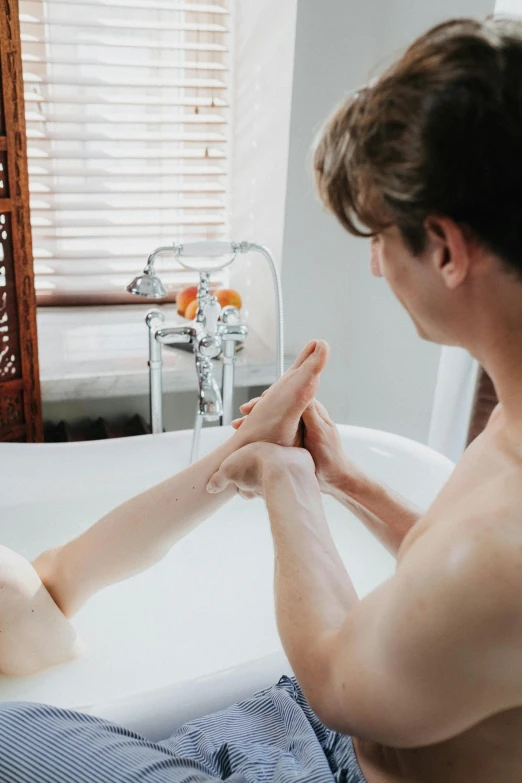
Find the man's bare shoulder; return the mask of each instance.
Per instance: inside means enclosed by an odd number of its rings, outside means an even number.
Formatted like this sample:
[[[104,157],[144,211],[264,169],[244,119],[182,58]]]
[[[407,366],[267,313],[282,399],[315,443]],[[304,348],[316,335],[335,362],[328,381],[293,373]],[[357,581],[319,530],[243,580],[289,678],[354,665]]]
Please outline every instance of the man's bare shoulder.
[[[411,538],[399,558],[398,569],[408,562],[411,568],[417,560],[424,562],[431,560],[439,575],[459,584],[472,597],[476,589],[478,602],[487,601],[482,611],[492,607],[506,618],[520,617],[518,628],[522,638],[522,516],[522,468],[492,477],[448,504],[440,503],[419,520],[411,532]]]

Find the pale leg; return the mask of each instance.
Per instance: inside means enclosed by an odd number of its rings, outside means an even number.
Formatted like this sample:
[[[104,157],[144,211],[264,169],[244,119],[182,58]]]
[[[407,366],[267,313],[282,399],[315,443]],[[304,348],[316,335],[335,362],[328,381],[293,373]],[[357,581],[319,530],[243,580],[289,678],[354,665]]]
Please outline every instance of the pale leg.
[[[44,668],[69,661],[80,656],[84,648],[74,628],[55,603],[34,568],[25,558],[4,546],[0,546],[0,674],[18,676],[31,674]]]

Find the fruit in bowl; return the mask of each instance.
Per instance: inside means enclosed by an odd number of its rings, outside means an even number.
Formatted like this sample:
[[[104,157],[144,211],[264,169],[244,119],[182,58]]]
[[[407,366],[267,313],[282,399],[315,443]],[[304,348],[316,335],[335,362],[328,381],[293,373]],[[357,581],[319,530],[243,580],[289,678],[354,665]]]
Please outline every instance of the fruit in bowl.
[[[190,320],[194,319],[196,315],[198,306],[198,300],[194,298],[187,306],[184,313],[184,317]]]
[[[180,291],[176,298],[177,310],[178,314],[190,320],[194,319],[196,315],[198,304],[197,294],[198,290],[198,286],[188,286]],[[211,293],[217,298],[221,308],[229,306],[233,306],[239,309],[243,306],[240,294],[235,289],[217,289]]]
[[[240,294],[236,290],[232,289],[218,289],[212,293],[217,297],[218,301],[222,308],[229,306],[233,306],[239,309],[242,307],[242,302]]]
[[[198,287],[196,286],[188,286],[183,289],[177,294],[176,299],[177,311],[180,316],[185,316],[186,309],[189,304],[195,300],[197,301]]]

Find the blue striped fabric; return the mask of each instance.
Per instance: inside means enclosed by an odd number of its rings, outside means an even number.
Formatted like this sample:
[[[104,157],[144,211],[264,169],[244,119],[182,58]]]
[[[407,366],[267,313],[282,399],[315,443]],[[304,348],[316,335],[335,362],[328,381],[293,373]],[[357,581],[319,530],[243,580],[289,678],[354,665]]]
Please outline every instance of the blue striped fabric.
[[[46,705],[23,702],[5,702],[0,704],[0,782],[5,783],[205,783],[225,780],[236,783],[366,783],[356,759],[351,738],[328,730],[318,719],[308,705],[295,679],[283,677],[278,684],[260,692],[250,699],[207,717],[196,719],[179,728],[171,737],[160,742],[150,742],[133,732],[91,715]]]

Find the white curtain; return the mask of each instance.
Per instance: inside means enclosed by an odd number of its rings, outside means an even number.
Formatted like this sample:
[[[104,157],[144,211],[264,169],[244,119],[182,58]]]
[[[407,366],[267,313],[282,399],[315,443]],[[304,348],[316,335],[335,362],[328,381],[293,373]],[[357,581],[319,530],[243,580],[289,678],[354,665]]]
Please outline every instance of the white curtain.
[[[459,460],[466,446],[479,369],[478,364],[465,349],[453,347],[443,347],[439,366],[432,413],[428,445],[455,462]]]

